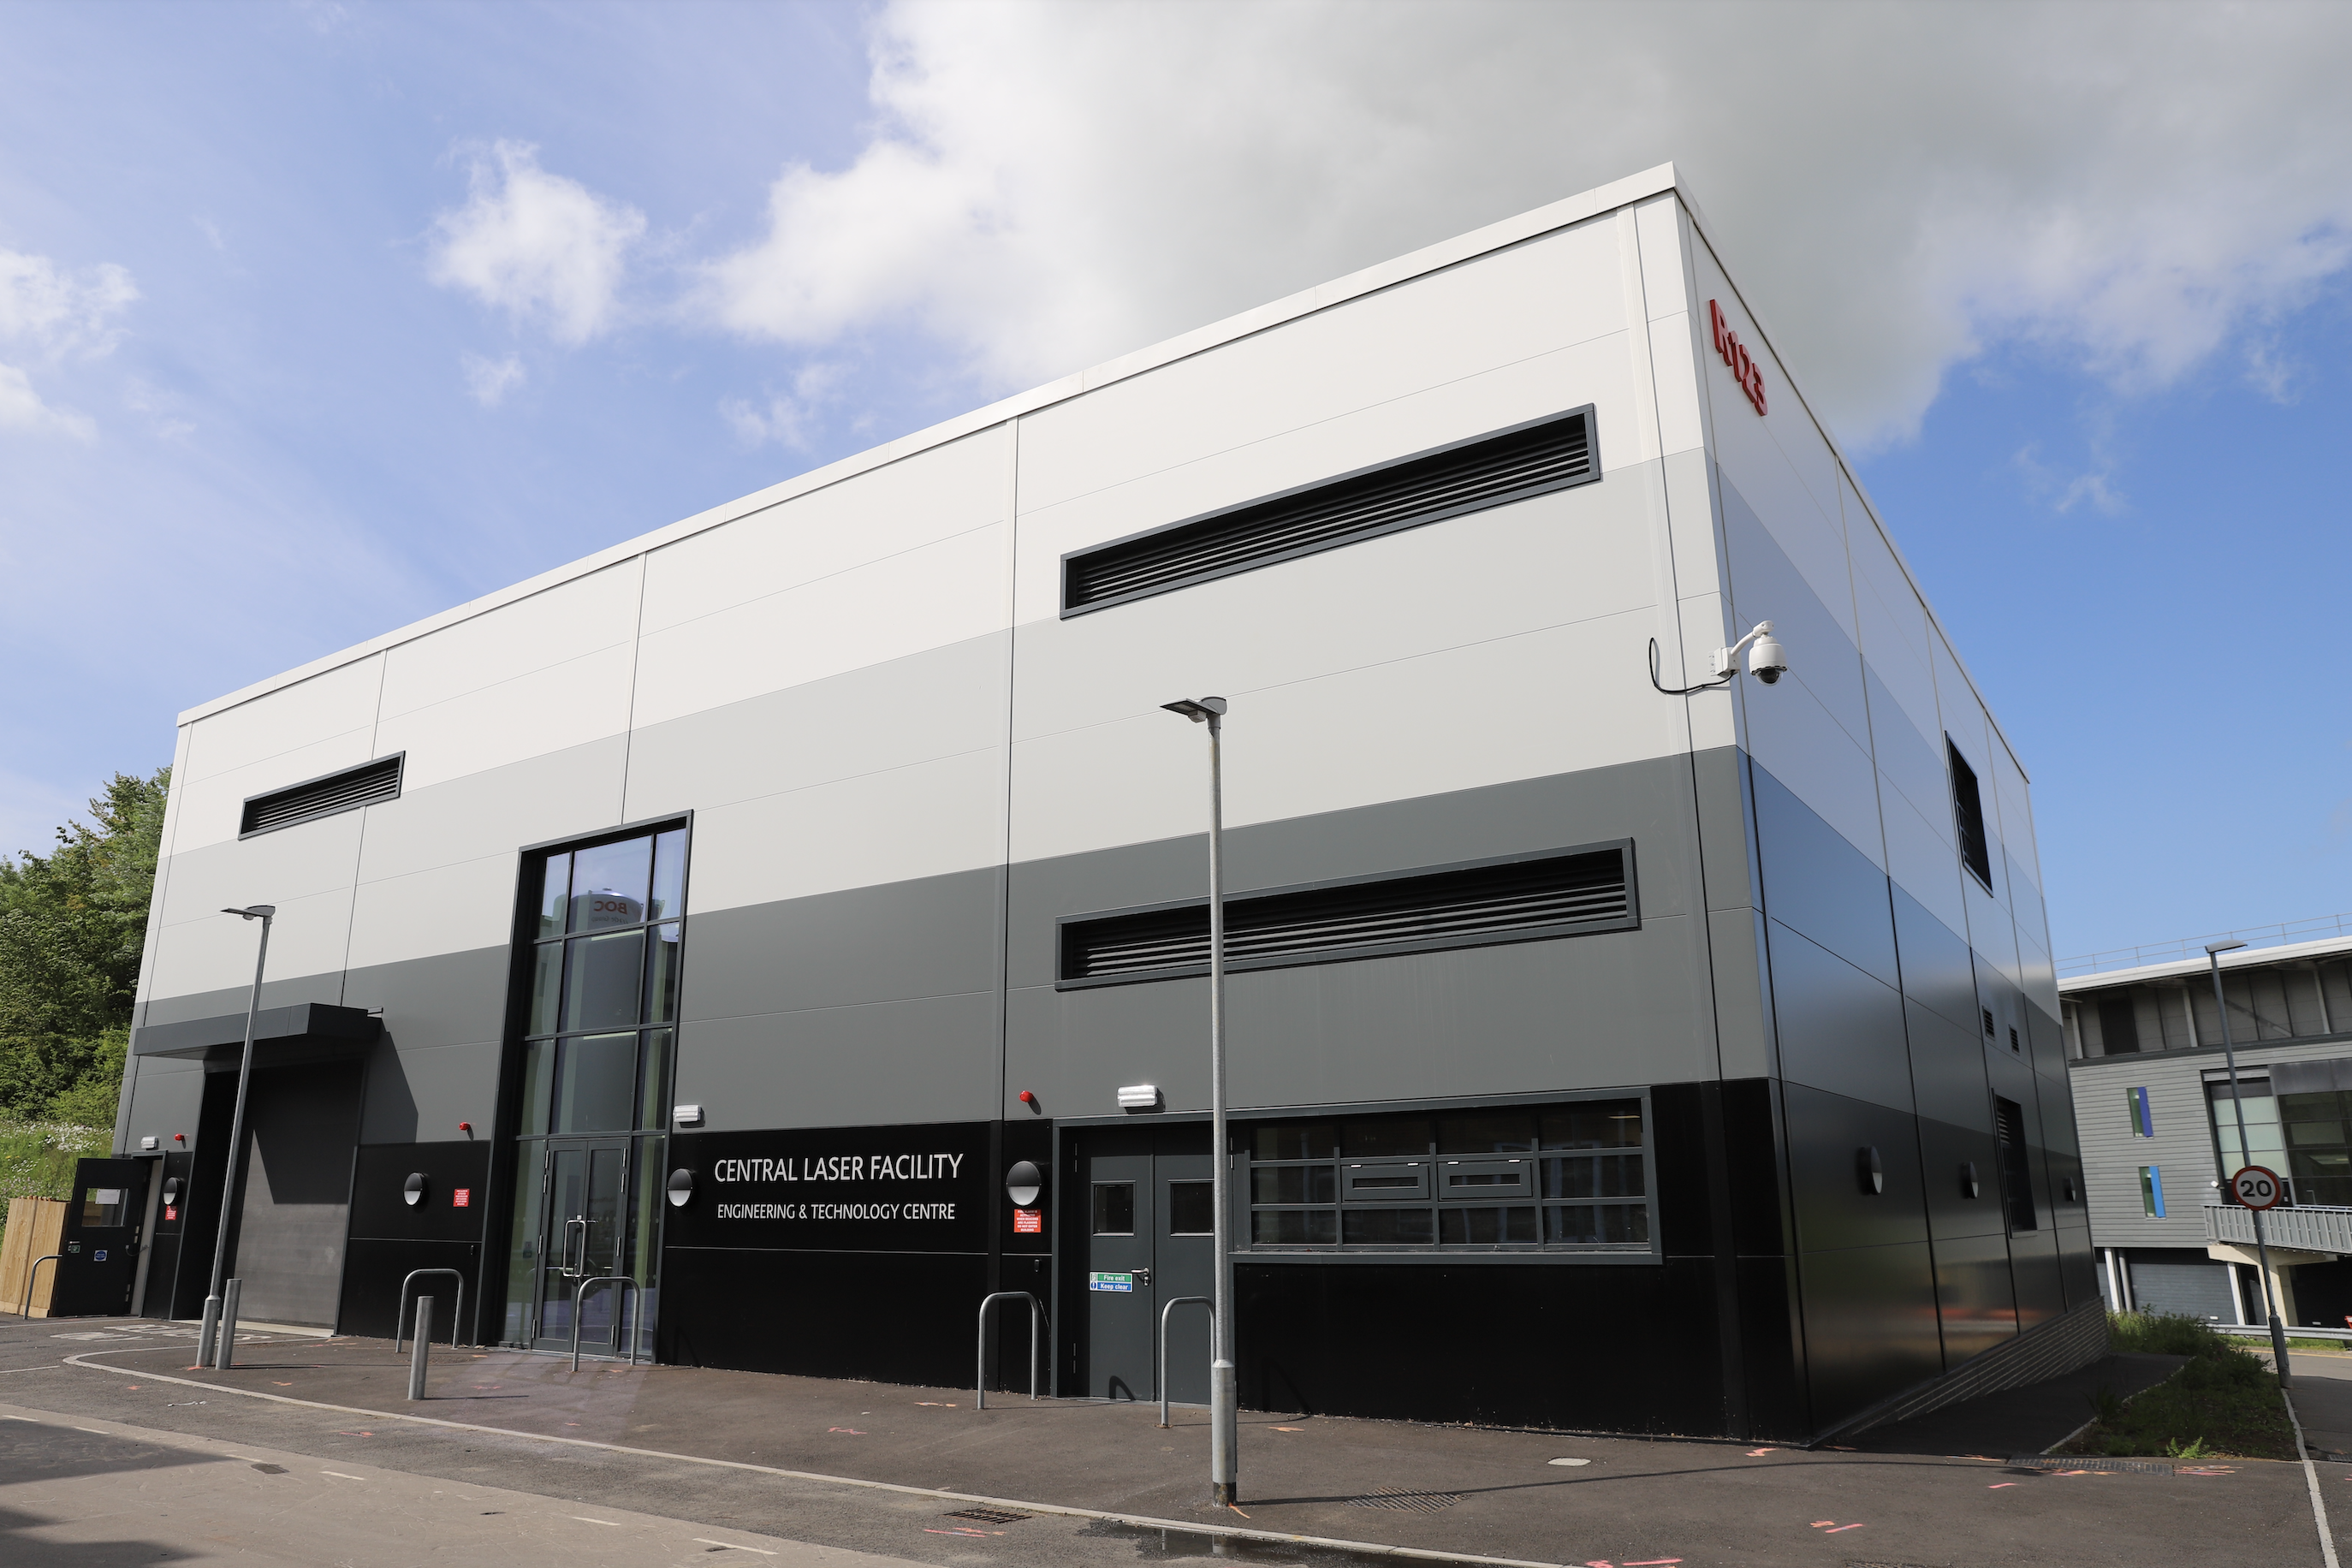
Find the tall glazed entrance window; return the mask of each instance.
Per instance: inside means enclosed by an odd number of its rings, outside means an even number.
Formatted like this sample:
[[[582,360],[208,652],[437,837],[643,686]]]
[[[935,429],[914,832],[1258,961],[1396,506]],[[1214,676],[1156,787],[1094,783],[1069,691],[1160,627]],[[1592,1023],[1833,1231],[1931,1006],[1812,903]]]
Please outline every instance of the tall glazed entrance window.
[[[583,1282],[624,1275],[640,1286],[625,1330],[649,1358],[658,1300],[658,1207],[685,931],[686,829],[679,826],[537,855],[524,868],[528,992],[522,1006],[517,1145],[504,1331],[505,1342],[543,1349],[570,1349],[576,1301],[583,1352],[624,1354],[621,1289],[604,1284],[579,1297]]]

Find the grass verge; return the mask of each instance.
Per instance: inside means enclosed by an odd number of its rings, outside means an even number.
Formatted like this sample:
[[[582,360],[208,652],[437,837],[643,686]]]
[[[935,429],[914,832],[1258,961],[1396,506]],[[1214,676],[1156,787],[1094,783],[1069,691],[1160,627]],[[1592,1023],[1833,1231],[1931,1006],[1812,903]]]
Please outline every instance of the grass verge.
[[[2276,1459],[2295,1458],[2293,1435],[2274,1374],[2262,1359],[2195,1319],[2148,1314],[2110,1314],[2111,1345],[2116,1350],[2184,1355],[2190,1359],[2169,1378],[2126,1401],[2104,1387],[2089,1397],[2096,1423],[2065,1449],[2074,1454],[2196,1458],[2224,1456]]]

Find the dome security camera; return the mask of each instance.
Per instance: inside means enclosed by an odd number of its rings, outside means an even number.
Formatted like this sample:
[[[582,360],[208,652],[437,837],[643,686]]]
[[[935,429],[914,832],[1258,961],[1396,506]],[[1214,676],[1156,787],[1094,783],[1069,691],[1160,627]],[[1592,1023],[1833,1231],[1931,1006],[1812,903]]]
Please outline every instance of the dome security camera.
[[[1752,644],[1748,656],[1748,672],[1767,685],[1775,684],[1789,667],[1785,651],[1775,637],[1768,631]]]

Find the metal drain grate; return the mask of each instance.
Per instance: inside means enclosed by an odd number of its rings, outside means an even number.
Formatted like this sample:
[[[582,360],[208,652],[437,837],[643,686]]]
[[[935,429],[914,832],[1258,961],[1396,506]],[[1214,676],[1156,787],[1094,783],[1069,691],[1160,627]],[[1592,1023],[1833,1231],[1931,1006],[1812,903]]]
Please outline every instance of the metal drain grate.
[[[2175,1465],[2166,1462],[2069,1456],[2029,1455],[2012,1457],[2008,1462],[2011,1468],[2048,1471],[2079,1470],[2163,1475],[2175,1474]]]
[[[1027,1514],[987,1508],[974,1508],[947,1512],[942,1517],[995,1524],[1024,1521],[1033,1516]]]
[[[1414,1492],[1382,1487],[1373,1493],[1349,1499],[1351,1506],[1395,1510],[1434,1511],[1454,1506],[1461,1500],[1456,1495],[1422,1491]]]

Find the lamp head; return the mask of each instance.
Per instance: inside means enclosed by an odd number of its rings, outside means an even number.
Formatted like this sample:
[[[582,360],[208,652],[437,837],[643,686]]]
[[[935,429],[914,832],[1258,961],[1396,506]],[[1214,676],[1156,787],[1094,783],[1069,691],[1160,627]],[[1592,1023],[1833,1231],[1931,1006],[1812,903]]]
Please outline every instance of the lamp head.
[[[1197,700],[1184,700],[1161,705],[1167,710],[1180,714],[1197,723],[1204,721],[1213,716],[1221,716],[1229,710],[1227,700],[1217,696],[1209,696]]]
[[[2248,944],[2242,941],[2233,939],[2205,944],[2205,951],[2210,955],[2217,955],[2223,952],[2243,948]]]
[[[225,908],[221,912],[234,914],[247,920],[273,918],[277,911],[275,906],[261,904],[242,908]]]

